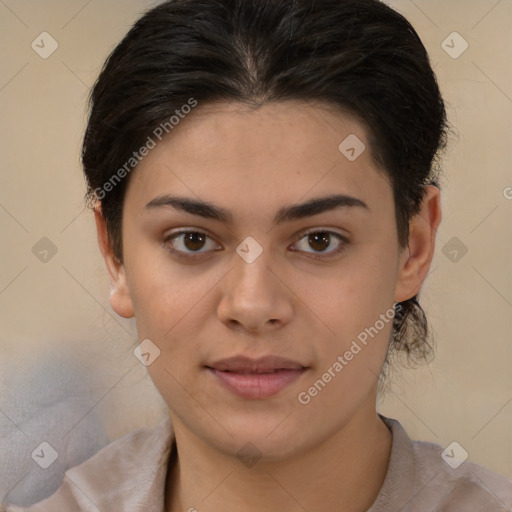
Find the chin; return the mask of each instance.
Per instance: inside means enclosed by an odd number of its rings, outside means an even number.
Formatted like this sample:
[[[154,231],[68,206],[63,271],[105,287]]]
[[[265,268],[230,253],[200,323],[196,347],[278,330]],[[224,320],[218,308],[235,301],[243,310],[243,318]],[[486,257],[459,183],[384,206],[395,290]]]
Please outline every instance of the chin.
[[[240,419],[236,424],[231,423],[225,427],[232,434],[233,438],[224,436],[217,448],[228,455],[240,458],[247,457],[256,457],[262,461],[273,462],[283,461],[295,456],[308,449],[310,445],[314,444],[314,433],[310,433],[304,430],[303,426],[296,424],[290,417],[287,421],[286,414],[265,419],[261,418],[249,420]],[[210,444],[217,444],[217,440],[210,439]],[[309,443],[307,437],[311,437]]]

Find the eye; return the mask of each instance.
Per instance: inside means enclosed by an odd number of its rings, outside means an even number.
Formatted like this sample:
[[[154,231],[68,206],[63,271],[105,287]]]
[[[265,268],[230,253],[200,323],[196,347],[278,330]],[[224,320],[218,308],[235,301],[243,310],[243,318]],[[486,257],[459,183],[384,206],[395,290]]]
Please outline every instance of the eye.
[[[170,234],[163,239],[163,244],[173,253],[182,258],[193,258],[197,255],[221,249],[221,247],[213,241],[213,239],[203,232],[195,230],[182,230]],[[348,242],[347,238],[338,233],[327,230],[316,230],[304,234],[301,239],[292,246],[292,250],[297,251],[302,251],[310,254],[317,255],[321,258],[331,257],[343,251]],[[334,249],[328,250],[333,244],[333,239],[336,243]],[[306,250],[309,248],[313,249],[313,251]]]
[[[347,238],[336,232],[325,230],[319,230],[315,231],[311,231],[307,233],[295,244],[291,247],[300,247],[292,250],[301,250],[307,253],[313,254],[317,254],[321,256],[325,254],[330,257],[343,251],[348,242]],[[333,238],[336,242],[333,249],[328,251],[328,247],[332,246]],[[312,248],[314,251],[308,251],[307,247]]]
[[[193,230],[184,230],[170,234],[164,238],[163,244],[167,246],[171,252],[175,253],[179,256],[189,257],[189,255],[200,254],[213,250],[217,250],[219,247],[209,236],[202,232]]]

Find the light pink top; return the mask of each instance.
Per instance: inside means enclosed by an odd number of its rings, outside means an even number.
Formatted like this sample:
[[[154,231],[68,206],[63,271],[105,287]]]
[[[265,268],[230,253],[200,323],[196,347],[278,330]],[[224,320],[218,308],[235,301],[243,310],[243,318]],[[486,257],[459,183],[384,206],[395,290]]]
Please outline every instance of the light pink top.
[[[164,512],[164,489],[169,458],[176,448],[170,419],[166,419],[156,426],[138,429],[109,444],[83,463],[67,471],[62,484],[55,494],[35,505],[25,508],[0,504],[0,512]],[[512,512],[512,481],[467,460],[454,470],[441,456],[443,448],[436,444],[419,441],[412,441],[398,421],[380,415],[392,433],[393,439],[389,464],[384,483],[374,503],[367,512]]]

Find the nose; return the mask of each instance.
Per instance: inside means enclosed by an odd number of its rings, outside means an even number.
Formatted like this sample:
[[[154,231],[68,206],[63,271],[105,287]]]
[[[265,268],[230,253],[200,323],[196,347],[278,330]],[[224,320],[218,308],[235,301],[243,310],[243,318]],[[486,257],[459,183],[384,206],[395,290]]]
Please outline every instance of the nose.
[[[218,305],[217,313],[220,320],[231,329],[262,333],[271,331],[281,328],[291,320],[293,312],[292,292],[284,283],[278,272],[272,268],[272,263],[265,250],[261,255],[250,264],[237,256],[234,262],[234,267],[223,283],[222,297]]]

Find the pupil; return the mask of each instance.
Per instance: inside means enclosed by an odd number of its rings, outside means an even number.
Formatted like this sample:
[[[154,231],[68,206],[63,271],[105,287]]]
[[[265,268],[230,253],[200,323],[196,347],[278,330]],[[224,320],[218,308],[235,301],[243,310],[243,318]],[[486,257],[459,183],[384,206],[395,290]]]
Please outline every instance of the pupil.
[[[312,248],[316,250],[322,251],[326,249],[329,245],[329,234],[327,233],[321,232],[323,233],[316,233],[309,236],[309,242]],[[315,244],[318,244],[322,247],[315,247]]]
[[[188,249],[193,250],[197,250],[201,248],[204,243],[204,236],[199,233],[193,232],[191,233],[187,233],[185,237],[185,244]]]

